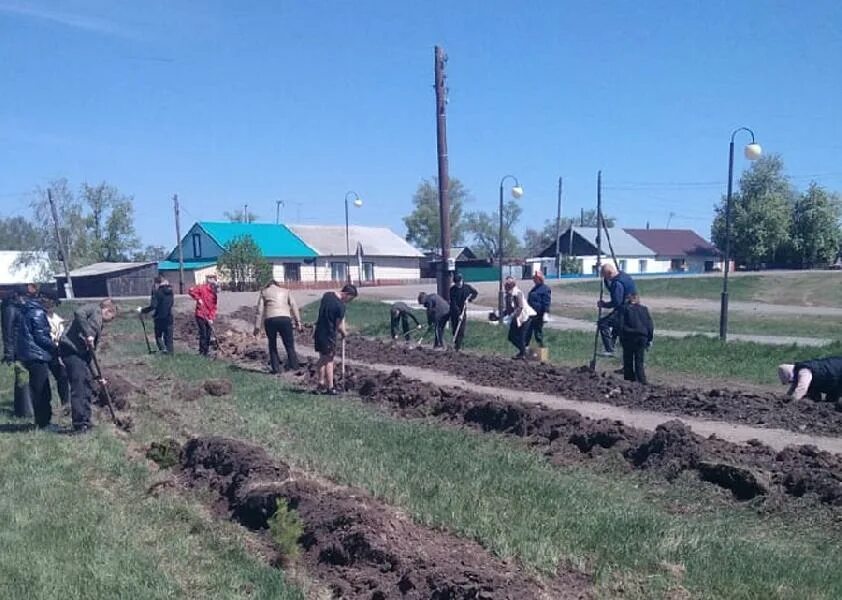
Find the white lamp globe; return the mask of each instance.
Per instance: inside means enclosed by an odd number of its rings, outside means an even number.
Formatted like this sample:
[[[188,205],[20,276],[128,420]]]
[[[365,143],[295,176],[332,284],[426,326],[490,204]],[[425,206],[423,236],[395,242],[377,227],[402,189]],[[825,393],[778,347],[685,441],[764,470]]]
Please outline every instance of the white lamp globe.
[[[359,208],[360,207],[364,204],[363,203],[362,199],[358,198],[356,198],[353,202],[354,206]]]
[[[524,192],[523,188],[521,186],[517,185],[517,186],[512,187],[511,192],[512,196],[516,199],[518,199],[523,196]]]
[[[752,161],[756,160],[760,158],[762,154],[762,149],[760,145],[756,143],[752,143],[745,146],[744,154],[747,159]]]

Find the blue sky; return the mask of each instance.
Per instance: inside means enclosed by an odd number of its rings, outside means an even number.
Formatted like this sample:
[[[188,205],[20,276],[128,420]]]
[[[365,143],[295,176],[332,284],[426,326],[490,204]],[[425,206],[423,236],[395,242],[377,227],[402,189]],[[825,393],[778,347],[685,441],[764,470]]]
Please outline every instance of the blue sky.
[[[794,184],[803,188],[812,179],[842,192],[842,4],[833,0],[709,2],[298,1],[206,2],[73,0],[63,2],[0,0],[0,215],[27,214],[28,191],[54,177],[66,177],[74,184],[106,180],[135,197],[137,228],[146,243],[173,245],[171,195],[179,193],[187,221],[216,219],[245,203],[265,220],[274,220],[276,199],[286,200],[285,221],[342,223],[344,192],[355,189],[366,203],[351,215],[354,223],[387,225],[400,232],[418,182],[436,173],[433,46],[440,43],[448,53],[450,171],[473,192],[469,210],[494,209],[500,177],[517,174],[525,190],[523,227],[555,217],[557,177],[565,177],[564,214],[594,207],[596,171],[604,170],[604,206],[626,226],[664,227],[672,211],[672,227],[689,227],[708,235],[713,205],[725,189],[728,138],[734,127],[753,127],[765,151],[782,153]]]

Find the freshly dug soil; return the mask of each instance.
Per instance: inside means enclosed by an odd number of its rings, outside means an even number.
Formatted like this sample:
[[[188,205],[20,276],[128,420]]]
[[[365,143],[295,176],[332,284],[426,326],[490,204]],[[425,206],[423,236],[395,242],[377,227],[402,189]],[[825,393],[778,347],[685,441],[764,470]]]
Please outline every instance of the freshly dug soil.
[[[821,451],[811,446],[789,447],[779,452],[758,442],[737,444],[714,437],[705,438],[692,432],[690,427],[677,420],[661,424],[652,432],[628,426],[619,421],[589,419],[574,411],[553,409],[542,405],[522,404],[454,388],[441,387],[409,379],[396,370],[388,374],[368,369],[350,368],[347,385],[367,402],[383,406],[396,415],[412,418],[429,418],[525,439],[555,462],[563,464],[619,457],[632,469],[650,470],[671,481],[686,471],[696,473],[700,479],[730,490],[738,501],[767,496],[776,501],[803,498],[815,503],[842,506],[842,456]]]
[[[130,397],[140,393],[139,388],[123,377],[114,373],[106,374],[107,390],[110,395],[112,405],[115,410],[127,410],[130,406]],[[107,399],[105,386],[98,385],[96,398],[98,406],[106,406]]]
[[[786,402],[783,393],[754,393],[733,391],[722,388],[706,390],[660,385],[642,385],[626,381],[607,373],[593,373],[587,367],[569,368],[545,364],[517,361],[493,356],[449,351],[438,352],[352,335],[347,341],[349,354],[356,360],[382,364],[415,366],[449,373],[476,384],[512,389],[526,390],[563,396],[567,398],[718,420],[828,435],[842,435],[842,414],[833,403],[808,401]]]
[[[193,384],[178,379],[175,384],[173,390],[173,395],[178,399],[185,402],[193,402],[199,400],[205,395],[205,391],[202,386]]]
[[[231,381],[226,379],[208,379],[203,382],[202,386],[205,392],[210,395],[216,397],[230,395],[233,390],[233,385]]]
[[[389,507],[369,497],[362,491],[328,486],[293,475],[287,465],[272,461],[262,448],[231,439],[209,437],[192,439],[185,444],[182,455],[182,479],[188,486],[205,485],[218,493],[217,509],[250,529],[263,531],[275,510],[277,498],[282,498],[301,518],[305,531],[299,539],[302,562],[308,574],[328,586],[335,598],[374,599],[537,599],[590,598],[591,583],[583,574],[571,573],[541,584],[527,577],[513,565],[490,556],[479,544],[418,526]]]

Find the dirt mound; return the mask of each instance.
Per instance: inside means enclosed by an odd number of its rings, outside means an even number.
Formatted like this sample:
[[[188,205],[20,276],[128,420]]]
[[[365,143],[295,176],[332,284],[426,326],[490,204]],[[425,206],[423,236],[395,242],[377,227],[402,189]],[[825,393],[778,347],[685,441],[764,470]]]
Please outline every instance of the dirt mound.
[[[117,410],[127,410],[130,406],[130,398],[135,395],[141,393],[141,389],[120,375],[111,373],[106,375],[107,384],[107,391],[110,395],[112,406]],[[97,388],[96,401],[97,405],[102,406],[106,406],[107,400],[105,386],[100,384]]]
[[[255,322],[257,315],[257,309],[253,306],[243,306],[228,314],[228,318],[231,319],[244,321],[251,325]]]
[[[348,490],[292,477],[288,466],[272,461],[261,448],[233,440],[221,438],[196,438],[184,445],[182,465],[185,481],[190,485],[207,485],[218,493],[221,503],[217,508],[227,510],[231,518],[252,529],[265,529],[279,498],[283,498],[289,507],[297,512],[304,526],[304,534],[299,538],[301,560],[309,574],[329,586],[334,597],[367,599],[416,598],[489,599],[590,598],[590,585],[584,576],[569,577],[563,582],[556,580],[542,587],[512,565],[490,556],[480,545],[444,533],[420,527],[359,490]]]
[[[205,391],[201,385],[191,384],[181,380],[177,380],[173,388],[173,396],[178,399],[185,402],[193,402],[199,400],[205,395]]]
[[[480,385],[512,389],[521,389],[564,396],[568,398],[698,417],[832,435],[842,434],[842,414],[833,403],[809,401],[787,402],[783,393],[750,393],[720,389],[703,390],[661,385],[644,386],[624,381],[612,375],[594,373],[585,367],[572,369],[548,364],[515,362],[505,358],[467,353],[438,352],[352,335],[348,340],[348,351],[355,359],[372,363],[414,366],[446,372]]]
[[[701,459],[703,451],[701,438],[693,433],[690,427],[678,420],[674,420],[659,425],[650,439],[627,454],[635,466],[642,468],[657,468],[663,472],[669,481],[685,470],[695,468]]]
[[[217,397],[229,395],[233,392],[233,385],[231,381],[226,379],[208,379],[203,382],[202,387],[207,394]]]
[[[175,440],[170,437],[159,442],[152,442],[146,453],[146,457],[156,463],[161,468],[165,470],[181,463],[181,445]]]

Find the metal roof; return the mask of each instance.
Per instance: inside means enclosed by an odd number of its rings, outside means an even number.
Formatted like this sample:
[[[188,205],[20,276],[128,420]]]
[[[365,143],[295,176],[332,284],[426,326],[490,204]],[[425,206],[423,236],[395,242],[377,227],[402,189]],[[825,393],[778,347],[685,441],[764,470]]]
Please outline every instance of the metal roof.
[[[83,277],[101,275],[135,269],[157,264],[157,261],[150,261],[148,262],[100,262],[75,269],[70,272],[71,278],[76,277]],[[58,273],[57,277],[64,277],[64,273]]]
[[[50,273],[51,269],[49,259],[46,253],[40,252],[0,251],[0,285],[15,285],[38,282],[43,272]],[[16,264],[19,258],[27,254],[32,255],[32,259],[25,264]],[[52,279],[52,275],[48,278]]]
[[[671,257],[699,256],[712,257],[718,256],[719,252],[715,247],[693,231],[688,229],[628,229],[624,230],[660,256]]]
[[[217,264],[218,260],[215,259],[211,260],[184,260],[184,269],[189,271],[201,269],[212,266]],[[179,261],[164,260],[158,262],[158,270],[162,271],[179,270]]]
[[[657,253],[620,228],[614,227],[608,229],[614,252],[617,256],[636,257],[652,257]],[[574,234],[581,236],[596,248],[596,241],[597,227],[573,227]],[[605,255],[611,254],[605,233],[603,230],[602,241],[602,250]]]
[[[421,252],[388,228],[383,227],[349,226],[350,251],[353,256],[359,243],[362,247],[363,255],[370,256],[405,257],[420,258],[424,256]],[[346,256],[345,226],[299,225],[291,225],[288,227],[321,256]]]
[[[239,237],[248,236],[252,237],[265,257],[315,258],[318,254],[285,225],[264,223],[201,222],[200,222],[199,226],[222,247]]]

